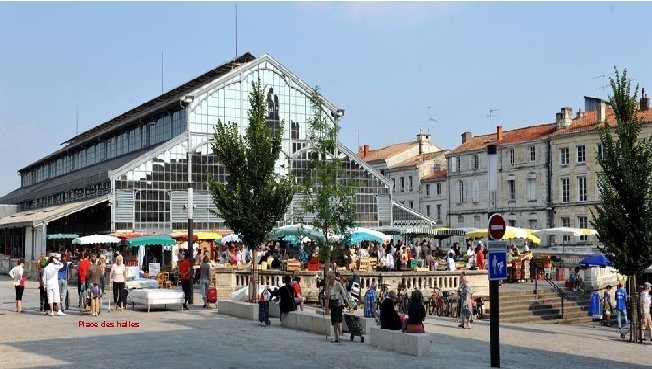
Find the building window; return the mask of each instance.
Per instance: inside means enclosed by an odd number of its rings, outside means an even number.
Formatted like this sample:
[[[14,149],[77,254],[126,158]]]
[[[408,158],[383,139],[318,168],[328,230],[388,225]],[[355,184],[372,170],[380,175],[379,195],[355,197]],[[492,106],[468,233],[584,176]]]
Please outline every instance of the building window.
[[[536,151],[535,146],[530,146],[529,151],[530,149],[530,162],[534,162],[536,159]]]
[[[570,227],[570,218],[568,217],[563,217],[561,218],[562,226],[565,227]],[[564,235],[563,237],[563,241],[566,242],[570,241],[570,236],[568,235]]]
[[[597,155],[599,158],[603,158],[604,154],[604,148],[602,144],[600,142],[597,147]]]
[[[509,152],[509,161],[511,165],[514,165],[515,161],[515,156],[514,149],[510,149]]]
[[[395,178],[392,178],[392,186],[394,191],[396,191],[396,182]]]
[[[437,183],[436,186],[436,193],[437,195],[441,195],[441,190],[442,188],[441,183]]]
[[[458,218],[458,227],[463,227],[464,225],[464,217],[463,215],[459,215]]]
[[[425,189],[426,187],[426,196],[429,197],[430,195],[430,184],[426,184]]]
[[[404,192],[405,190],[405,178],[403,177],[400,178],[401,186],[401,192]]]
[[[560,151],[560,162],[561,166],[567,166],[569,163],[569,149],[567,148],[561,148]]]
[[[473,170],[477,170],[479,167],[479,157],[478,155],[474,155],[472,158],[472,168]]]
[[[578,146],[577,147],[577,163],[585,163],[586,161],[586,154],[585,145],[580,145]]]
[[[474,218],[474,226],[475,228],[479,228],[482,226],[480,225],[481,217],[479,215],[475,215]]]
[[[529,222],[529,229],[535,230],[536,228],[537,230],[537,220],[535,219],[530,219]]]
[[[430,205],[426,205],[426,214],[429,218],[431,215],[431,207]]]
[[[458,183],[459,196],[458,197],[459,203],[463,203],[464,201],[464,185],[463,181],[459,180]]]
[[[409,207],[412,209],[414,209],[414,205],[413,201],[409,201]]]
[[[561,191],[562,189],[561,197],[561,201],[562,203],[566,203],[570,202],[570,191],[569,178],[562,178],[561,181]]]
[[[412,192],[413,190],[413,177],[411,176],[409,176],[409,192]]]
[[[473,181],[472,184],[472,199],[473,203],[478,203],[479,201],[479,182],[477,181]]]
[[[584,216],[578,216],[578,222],[579,228],[585,229],[588,228],[588,217]],[[580,242],[581,241],[587,241],[587,236],[585,235],[583,235],[579,237]]]
[[[456,168],[459,173],[461,170],[461,157],[457,157],[456,164]]]
[[[441,210],[441,204],[437,204],[436,207],[437,214],[437,218],[436,218],[438,222],[441,221],[441,215],[442,217]]]
[[[587,201],[587,184],[586,177],[582,176],[583,177],[577,177],[578,181],[578,201],[583,202]]]
[[[528,178],[528,200],[531,201],[535,201],[537,200],[536,189],[536,178]]]
[[[513,179],[507,181],[508,183],[508,197],[509,201],[515,201],[516,194],[515,193],[515,180]]]
[[[457,171],[457,158],[455,157],[451,157],[450,160],[451,161],[449,167],[453,173]]]

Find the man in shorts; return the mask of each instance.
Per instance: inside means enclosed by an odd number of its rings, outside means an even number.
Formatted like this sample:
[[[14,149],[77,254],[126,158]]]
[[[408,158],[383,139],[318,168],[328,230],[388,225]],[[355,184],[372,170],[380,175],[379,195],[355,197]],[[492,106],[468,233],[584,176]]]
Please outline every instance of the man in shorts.
[[[45,313],[47,315],[54,316],[54,304],[58,304],[58,310],[57,315],[63,316],[64,314],[61,308],[62,307],[60,294],[58,280],[58,271],[64,266],[53,256],[48,258],[47,266],[43,270],[42,282],[47,295],[50,311]]]

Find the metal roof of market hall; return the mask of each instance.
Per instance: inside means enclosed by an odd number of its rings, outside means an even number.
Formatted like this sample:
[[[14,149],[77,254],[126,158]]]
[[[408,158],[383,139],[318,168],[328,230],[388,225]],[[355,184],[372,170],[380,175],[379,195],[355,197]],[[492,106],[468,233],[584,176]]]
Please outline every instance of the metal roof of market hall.
[[[77,146],[81,146],[92,141],[96,141],[98,137],[109,134],[132,124],[139,124],[138,119],[165,109],[171,106],[178,106],[179,102],[185,95],[210,82],[225,75],[234,69],[244,64],[254,61],[257,58],[248,52],[201,75],[130,110],[106,122],[100,124],[62,143],[65,147],[32,163],[21,169],[17,172],[21,173],[62,154]]]

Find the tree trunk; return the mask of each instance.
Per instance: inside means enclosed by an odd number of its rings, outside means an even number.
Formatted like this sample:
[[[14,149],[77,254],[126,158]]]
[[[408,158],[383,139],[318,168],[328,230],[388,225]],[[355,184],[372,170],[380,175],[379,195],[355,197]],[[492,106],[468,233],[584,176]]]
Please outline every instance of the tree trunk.
[[[637,289],[637,284],[636,275],[632,275],[628,280],[631,302],[629,305],[631,320],[630,325],[631,329],[630,338],[630,342],[638,343],[641,342],[641,332],[639,328],[639,323],[638,319],[639,311],[639,297]]]
[[[249,296],[248,300],[253,303],[256,303],[258,300],[258,287],[260,283],[258,269],[256,261],[257,255],[257,248],[252,249],[251,272],[251,277],[249,283]]]

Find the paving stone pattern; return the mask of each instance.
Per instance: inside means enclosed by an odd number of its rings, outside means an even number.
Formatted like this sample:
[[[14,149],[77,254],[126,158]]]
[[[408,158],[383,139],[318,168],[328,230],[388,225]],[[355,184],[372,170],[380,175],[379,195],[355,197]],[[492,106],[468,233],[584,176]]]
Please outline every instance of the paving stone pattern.
[[[426,331],[435,335],[432,357],[414,357],[373,348],[368,343],[350,342],[347,335],[341,344],[333,344],[323,335],[282,328],[277,318],[272,319],[272,326],[263,328],[254,322],[219,315],[214,309],[202,309],[200,305],[194,305],[189,312],[181,312],[175,307],[153,307],[149,315],[144,307],[109,313],[105,311],[98,317],[80,316],[75,295],[70,303],[76,307],[63,317],[45,316],[38,311],[38,283],[28,282],[24,298],[25,314],[14,313],[14,287],[7,276],[0,276],[0,368],[244,368],[475,368],[490,368],[488,321],[476,321],[470,330],[459,329],[452,318],[427,317]],[[572,325],[523,323],[501,325],[501,368],[587,368],[650,368],[652,364],[652,344],[631,344],[622,340],[616,329],[590,325],[578,326]],[[95,323],[98,327],[80,327],[81,323]],[[114,323],[114,327],[102,327],[103,322]],[[116,321],[131,327],[116,327]],[[76,295],[76,286],[69,289]],[[202,301],[197,294],[194,301]]]

